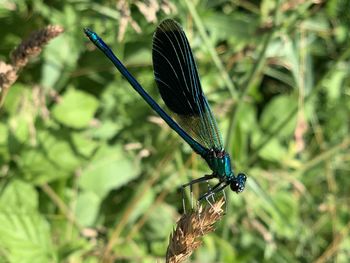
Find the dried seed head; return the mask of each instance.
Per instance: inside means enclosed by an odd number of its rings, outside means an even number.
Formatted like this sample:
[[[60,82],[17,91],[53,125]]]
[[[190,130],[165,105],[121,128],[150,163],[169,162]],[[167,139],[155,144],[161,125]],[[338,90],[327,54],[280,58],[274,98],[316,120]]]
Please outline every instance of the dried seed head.
[[[0,87],[1,91],[6,89],[15,82],[18,76],[17,77],[16,71],[13,67],[13,66],[0,61]]]
[[[32,33],[28,39],[23,41],[11,54],[11,64],[7,64],[1,61],[0,62],[0,108],[3,103],[6,95],[9,89],[18,78],[18,71],[24,67],[27,63],[30,56],[37,56],[41,51],[44,45],[57,36],[63,32],[63,28],[60,26],[56,26],[50,25],[45,28],[36,32]]]
[[[0,62],[0,106],[1,106],[3,102],[9,88],[17,79],[18,77],[16,69],[11,65],[5,63],[1,61]]]
[[[209,205],[204,208],[200,205],[199,209],[188,214],[184,214],[177,223],[176,228],[170,236],[169,241],[166,257],[166,262],[176,263],[178,262],[182,262],[188,258],[193,252],[196,249],[200,246],[202,242],[200,238],[206,234],[214,230],[214,224],[222,218],[224,212],[222,208],[225,200],[222,199],[210,206]]]
[[[63,32],[63,28],[60,26],[56,26],[50,25],[45,28],[41,30],[32,33],[27,40],[25,40],[12,52],[11,57],[12,64],[17,70],[23,67],[27,64],[29,57],[33,56],[37,56],[41,51],[43,46],[49,42],[49,41],[57,36]]]

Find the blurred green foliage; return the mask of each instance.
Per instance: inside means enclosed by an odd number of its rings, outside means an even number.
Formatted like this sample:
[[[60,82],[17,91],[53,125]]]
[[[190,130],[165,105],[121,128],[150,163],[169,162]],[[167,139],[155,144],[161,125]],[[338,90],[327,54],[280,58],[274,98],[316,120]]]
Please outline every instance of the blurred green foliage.
[[[60,24],[66,31],[48,44],[40,55],[31,61],[11,88],[1,109],[0,142],[0,262],[98,262],[106,246],[111,246],[116,262],[153,262],[164,257],[169,236],[182,208],[178,187],[189,180],[209,172],[208,168],[173,131],[168,128],[132,89],[112,65],[85,37],[82,28],[88,26],[102,36],[132,73],[153,97],[160,101],[153,77],[151,58],[152,34],[157,24],[164,18],[172,17],[182,24],[192,46],[205,92],[212,106],[237,171],[245,171],[249,177],[245,192],[239,195],[228,192],[228,212],[213,234],[205,237],[203,246],[192,257],[197,262],[348,262],[350,255],[350,140],[349,136],[350,96],[350,5],[348,0],[310,1],[236,1],[148,1],[66,1],[2,0],[0,6],[1,60],[7,62],[11,51],[32,32],[51,24]]]

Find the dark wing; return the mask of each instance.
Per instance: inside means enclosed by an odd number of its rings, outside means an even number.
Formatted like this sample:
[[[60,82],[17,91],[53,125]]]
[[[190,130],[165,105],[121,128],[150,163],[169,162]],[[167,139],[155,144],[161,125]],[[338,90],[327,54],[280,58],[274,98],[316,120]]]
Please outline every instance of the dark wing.
[[[153,38],[153,62],[155,78],[162,98],[169,109],[176,114],[175,118],[184,130],[205,147],[209,149],[222,149],[223,147],[221,136],[207,100],[204,95],[201,86],[196,66],[191,49],[186,36],[183,30],[179,24],[173,20],[167,19],[162,22],[157,28]]]

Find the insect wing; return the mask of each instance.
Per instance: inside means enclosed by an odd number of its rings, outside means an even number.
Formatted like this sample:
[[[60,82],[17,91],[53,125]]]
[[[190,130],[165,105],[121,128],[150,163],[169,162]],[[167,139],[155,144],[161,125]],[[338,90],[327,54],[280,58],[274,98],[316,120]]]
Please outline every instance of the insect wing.
[[[195,61],[187,38],[183,30],[179,24],[173,20],[167,19],[162,22],[157,28],[153,38],[153,62],[155,78],[161,96],[168,108],[175,113],[175,118],[179,123],[183,129],[187,131],[193,138],[207,148],[210,149],[214,148],[219,149],[223,148],[222,140],[216,122],[206,98],[202,90]]]

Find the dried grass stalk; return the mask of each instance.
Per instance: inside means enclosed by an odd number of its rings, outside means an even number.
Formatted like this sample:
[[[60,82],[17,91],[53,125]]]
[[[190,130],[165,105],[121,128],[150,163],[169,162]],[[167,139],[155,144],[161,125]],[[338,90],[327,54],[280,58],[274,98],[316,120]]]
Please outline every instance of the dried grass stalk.
[[[208,205],[204,208],[200,205],[199,209],[188,214],[184,214],[177,223],[176,228],[170,236],[169,241],[166,257],[166,262],[173,263],[183,262],[185,260],[192,254],[194,250],[200,246],[202,242],[201,237],[214,230],[214,224],[222,218],[224,212],[222,208],[224,202],[223,198],[217,202],[215,202],[212,206]]]
[[[0,106],[1,106],[7,93],[9,89],[18,78],[18,71],[22,69],[28,62],[29,58],[36,56],[40,53],[44,45],[57,36],[63,32],[63,28],[60,26],[56,26],[50,25],[45,28],[41,30],[32,33],[29,38],[25,40],[12,52],[11,57],[11,64],[7,64],[1,61],[0,62]]]
[[[41,30],[32,33],[27,40],[25,40],[12,52],[11,57],[12,64],[17,70],[23,67],[27,64],[29,57],[37,56],[41,51],[44,45],[48,43],[49,41],[57,36],[63,32],[63,28],[60,26],[50,25],[45,28]]]
[[[17,79],[18,78],[17,71],[11,64],[7,64],[2,61],[0,61],[0,104],[1,106],[2,99],[6,94],[9,88]]]

